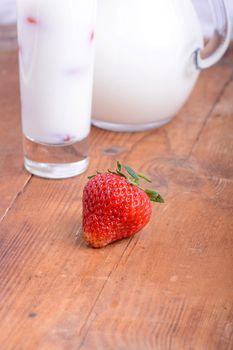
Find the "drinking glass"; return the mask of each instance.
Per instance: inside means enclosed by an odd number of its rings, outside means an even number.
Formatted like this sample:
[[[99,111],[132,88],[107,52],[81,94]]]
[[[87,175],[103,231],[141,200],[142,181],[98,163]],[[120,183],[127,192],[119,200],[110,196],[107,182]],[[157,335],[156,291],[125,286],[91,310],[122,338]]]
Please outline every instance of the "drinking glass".
[[[23,136],[24,164],[26,169],[33,174],[48,178],[64,178],[77,175],[85,171],[88,165],[88,137],[90,130],[94,51],[94,35],[96,4],[96,0],[17,0],[17,20],[20,79],[21,109]]]

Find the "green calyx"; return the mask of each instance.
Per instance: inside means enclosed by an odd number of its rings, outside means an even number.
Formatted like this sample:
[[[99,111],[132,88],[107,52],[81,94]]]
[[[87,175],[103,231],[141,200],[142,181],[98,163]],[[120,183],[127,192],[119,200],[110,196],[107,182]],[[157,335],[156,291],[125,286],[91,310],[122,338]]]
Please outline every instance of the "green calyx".
[[[143,174],[137,172],[129,166],[128,165],[124,165],[117,161],[117,169],[114,171],[108,170],[109,173],[121,176],[125,178],[129,183],[136,186],[142,190],[147,194],[151,201],[155,202],[164,203],[164,199],[162,197],[159,193],[152,189],[144,189],[140,187],[140,181],[141,179],[146,181],[147,182],[151,183],[152,182],[150,178]],[[89,180],[95,177],[96,175],[101,174],[100,172],[96,171],[96,174],[94,174],[88,177]]]
[[[151,189],[148,189],[144,190],[149,197],[151,201],[162,203],[164,203],[164,200],[162,196],[157,192]]]

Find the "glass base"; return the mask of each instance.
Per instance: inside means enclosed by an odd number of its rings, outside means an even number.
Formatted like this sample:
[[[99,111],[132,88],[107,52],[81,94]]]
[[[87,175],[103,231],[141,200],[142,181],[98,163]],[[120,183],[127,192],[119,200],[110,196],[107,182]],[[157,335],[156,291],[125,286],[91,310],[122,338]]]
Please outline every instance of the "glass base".
[[[38,143],[25,137],[24,138],[23,142],[24,144],[24,163],[26,170],[35,175],[46,178],[54,179],[58,179],[67,178],[79,175],[84,172],[87,168],[89,163],[89,159],[87,154],[88,148],[88,138],[71,144],[54,145]]]
[[[173,118],[169,118],[160,120],[151,123],[137,124],[111,123],[98,120],[94,119],[92,119],[92,124],[97,127],[108,130],[112,131],[121,132],[138,132],[156,128],[160,127],[168,123]]]

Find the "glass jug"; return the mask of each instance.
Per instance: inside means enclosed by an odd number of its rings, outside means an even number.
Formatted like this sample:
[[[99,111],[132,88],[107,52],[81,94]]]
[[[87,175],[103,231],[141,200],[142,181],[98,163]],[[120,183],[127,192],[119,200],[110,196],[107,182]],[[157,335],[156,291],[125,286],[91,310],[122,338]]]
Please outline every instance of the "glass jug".
[[[229,15],[225,1],[221,0],[214,0],[210,2],[215,28],[212,39],[204,47],[200,24],[193,6],[191,0],[99,0],[99,4],[97,20],[95,69],[93,107],[93,124],[102,128],[115,131],[139,131],[158,127],[170,121],[185,102],[190,94],[201,70],[209,67],[218,61],[226,50],[230,40],[231,29]]]

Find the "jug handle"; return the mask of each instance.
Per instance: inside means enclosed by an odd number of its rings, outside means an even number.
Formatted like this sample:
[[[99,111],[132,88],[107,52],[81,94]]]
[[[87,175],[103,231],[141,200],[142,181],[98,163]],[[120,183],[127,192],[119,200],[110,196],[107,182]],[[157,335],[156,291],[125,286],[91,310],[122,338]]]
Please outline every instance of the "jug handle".
[[[231,23],[229,11],[225,0],[209,0],[211,10],[214,23],[214,30],[212,38],[209,40],[204,48],[200,48],[195,51],[195,64],[197,69],[201,70],[209,67],[216,63],[223,55],[228,47],[231,37]]]

